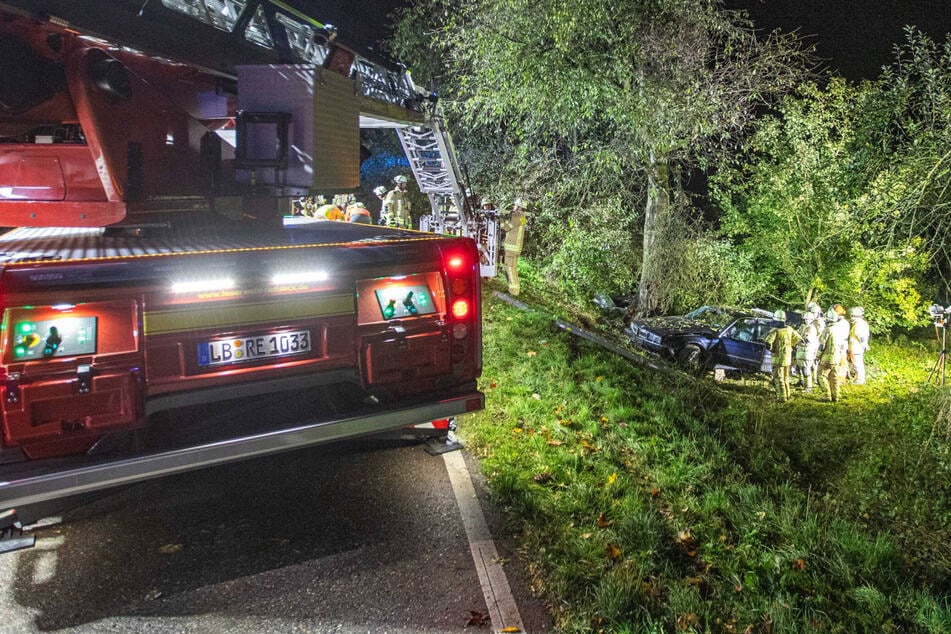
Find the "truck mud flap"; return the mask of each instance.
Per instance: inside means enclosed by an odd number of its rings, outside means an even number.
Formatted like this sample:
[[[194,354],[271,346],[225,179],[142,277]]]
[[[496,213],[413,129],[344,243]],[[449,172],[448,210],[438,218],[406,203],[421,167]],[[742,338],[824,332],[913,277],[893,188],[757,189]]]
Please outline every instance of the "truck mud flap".
[[[433,420],[442,419],[482,409],[484,405],[484,395],[476,390],[433,402],[331,421],[305,423],[289,428],[169,451],[46,473],[33,471],[32,475],[0,482],[0,510],[30,505],[193,470],[379,432]]]

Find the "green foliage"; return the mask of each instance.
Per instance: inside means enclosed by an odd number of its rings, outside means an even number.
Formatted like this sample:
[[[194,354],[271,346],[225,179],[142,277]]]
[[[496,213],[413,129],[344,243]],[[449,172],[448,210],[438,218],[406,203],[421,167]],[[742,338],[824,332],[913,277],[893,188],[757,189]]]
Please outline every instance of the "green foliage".
[[[772,37],[762,42],[739,12],[724,11],[721,0],[572,0],[421,0],[404,12],[394,50],[443,77],[445,102],[458,127],[480,140],[493,136],[503,140],[492,155],[469,154],[481,162],[472,169],[489,183],[518,166],[515,191],[524,191],[537,200],[560,188],[588,193],[553,209],[571,209],[572,217],[600,214],[598,207],[614,207],[625,214],[619,220],[633,235],[624,241],[641,243],[641,265],[627,271],[641,275],[639,291],[644,310],[656,310],[671,294],[659,259],[664,246],[654,236],[682,206],[667,204],[676,197],[678,182],[668,175],[672,166],[693,163],[740,132],[769,95],[788,89],[799,72],[800,53],[786,38]],[[577,237],[564,254],[567,264],[579,264],[579,250],[590,244],[619,244],[609,225],[588,222],[590,232],[607,235]],[[415,52],[425,38],[447,56],[443,71],[433,69],[428,56]],[[555,182],[571,182],[563,188],[546,177],[536,180],[535,162],[554,168]],[[573,272],[564,275],[570,294],[578,291]],[[587,270],[589,278],[603,275],[609,263]],[[644,231],[628,226],[627,216],[639,218]],[[565,222],[556,222],[551,233],[565,231]],[[581,257],[588,266],[595,251]]]
[[[678,631],[868,632],[873,631],[948,632],[951,577],[951,453],[950,398],[945,390],[921,389],[934,358],[932,346],[875,344],[868,356],[870,385],[845,387],[845,400],[834,406],[802,394],[786,405],[772,405],[766,381],[718,385],[640,371],[626,361],[555,330],[543,312],[524,313],[487,299],[484,318],[487,409],[460,422],[469,449],[479,454],[494,494],[505,508],[533,574],[533,585],[551,600],[558,630],[627,632]]]

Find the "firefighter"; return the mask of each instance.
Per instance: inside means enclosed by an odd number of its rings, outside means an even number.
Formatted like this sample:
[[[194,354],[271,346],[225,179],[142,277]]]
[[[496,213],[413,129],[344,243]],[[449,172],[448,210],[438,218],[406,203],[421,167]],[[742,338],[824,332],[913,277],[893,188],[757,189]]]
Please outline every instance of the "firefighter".
[[[850,309],[849,314],[851,323],[848,344],[848,358],[850,363],[853,382],[857,385],[864,385],[866,381],[866,376],[864,360],[864,354],[869,348],[870,331],[868,323],[864,318],[864,310],[860,305]]]
[[[790,388],[789,381],[793,350],[802,340],[798,332],[786,323],[786,313],[782,310],[777,310],[774,315],[774,319],[782,324],[768,333],[763,341],[770,349],[772,356],[772,373],[778,401],[785,402],[790,398]]]
[[[826,325],[823,312],[820,305],[815,301],[809,303],[806,310],[807,313],[812,313],[814,318],[814,324],[820,337],[823,333]]]
[[[388,225],[388,218],[384,215],[385,209],[385,205],[384,203],[387,190],[384,185],[380,185],[373,189],[373,192],[381,202],[381,206],[379,220],[379,225]]]
[[[385,195],[383,206],[383,212],[387,219],[387,226],[402,228],[411,228],[410,202],[407,191],[409,179],[404,175],[397,175],[393,180],[396,186]]]
[[[513,202],[513,211],[501,223],[501,229],[505,232],[504,243],[504,268],[508,283],[508,290],[511,295],[519,296],[520,288],[517,266],[518,260],[523,247],[527,219],[525,214],[526,200],[517,197]],[[483,199],[483,209],[485,209],[486,199]]]
[[[846,376],[848,367],[847,354],[848,354],[849,324],[844,318],[845,310],[840,304],[835,304],[826,314],[828,324],[820,340],[820,347],[821,353],[818,374],[819,383],[825,392],[827,401],[836,402],[840,397],[840,385]]]
[[[813,313],[807,311],[803,316],[803,322],[798,332],[802,340],[795,350],[795,359],[799,377],[799,383],[806,393],[812,392],[813,384],[813,377],[816,372],[816,358],[818,351],[820,335],[815,323],[815,317]]]
[[[314,210],[314,217],[319,219],[335,221],[344,220],[345,218],[345,213],[337,205],[331,204],[323,204]]]
[[[347,207],[346,214],[346,218],[347,222],[354,223],[372,224],[372,219],[369,211],[362,202],[355,202]]]

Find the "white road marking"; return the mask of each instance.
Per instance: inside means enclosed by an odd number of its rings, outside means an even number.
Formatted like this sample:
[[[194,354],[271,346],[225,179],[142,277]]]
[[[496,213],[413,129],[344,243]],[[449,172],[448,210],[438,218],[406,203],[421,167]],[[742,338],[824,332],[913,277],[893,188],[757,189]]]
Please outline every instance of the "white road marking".
[[[510,631],[524,632],[524,626],[504,571],[498,561],[499,556],[475,492],[471,477],[461,452],[454,451],[443,454],[450,480],[458,505],[486,602],[494,632]]]

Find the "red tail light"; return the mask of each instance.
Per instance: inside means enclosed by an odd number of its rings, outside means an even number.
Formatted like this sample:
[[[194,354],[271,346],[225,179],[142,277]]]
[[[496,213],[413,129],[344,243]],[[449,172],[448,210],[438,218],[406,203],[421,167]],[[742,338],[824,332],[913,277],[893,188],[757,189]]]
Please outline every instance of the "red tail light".
[[[456,299],[452,305],[452,315],[457,319],[462,319],[469,315],[470,307],[468,301],[464,299]]]

